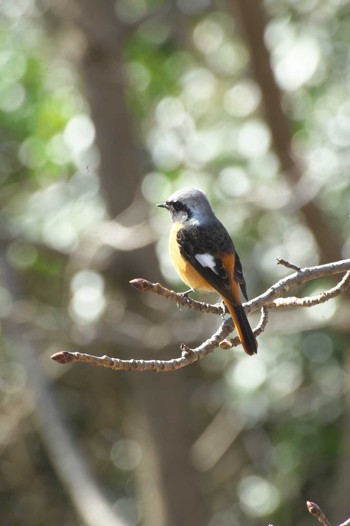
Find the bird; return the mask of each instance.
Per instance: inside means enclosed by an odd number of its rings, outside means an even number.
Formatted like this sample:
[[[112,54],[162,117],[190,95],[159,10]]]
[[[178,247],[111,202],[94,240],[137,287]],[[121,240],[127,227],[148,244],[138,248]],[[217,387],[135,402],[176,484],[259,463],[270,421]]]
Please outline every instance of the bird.
[[[207,197],[204,192],[196,188],[184,188],[174,193],[163,203],[156,204],[158,207],[165,208],[170,212],[173,224],[169,235],[169,253],[172,264],[183,282],[190,287],[190,291],[216,292],[221,298],[225,304],[233,321],[241,343],[245,352],[249,355],[257,354],[257,342],[248,320],[241,302],[239,288],[242,292],[244,297],[248,301],[246,285],[240,260],[230,236],[227,230],[214,213]]]

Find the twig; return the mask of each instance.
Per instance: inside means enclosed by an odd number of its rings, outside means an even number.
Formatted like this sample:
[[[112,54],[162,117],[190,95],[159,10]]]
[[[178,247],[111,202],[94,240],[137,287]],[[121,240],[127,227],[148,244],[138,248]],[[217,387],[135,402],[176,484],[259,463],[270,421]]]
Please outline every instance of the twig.
[[[348,259],[323,265],[296,270],[294,273],[280,280],[262,294],[254,299],[243,304],[247,313],[262,308],[262,314],[259,323],[254,332],[257,337],[264,329],[268,321],[268,310],[273,308],[300,307],[308,307],[325,302],[337,296],[346,290],[350,284],[350,259]],[[203,358],[213,351],[218,347],[225,349],[239,345],[240,341],[237,337],[230,340],[225,339],[233,329],[233,323],[231,319],[224,321],[215,334],[199,346],[193,349],[182,343],[181,348],[182,356],[168,360],[126,360],[104,356],[100,357],[84,353],[64,351],[53,354],[52,359],[62,364],[73,362],[83,362],[116,370],[165,372],[172,371],[185,367]],[[183,306],[205,313],[221,314],[225,311],[221,305],[212,305],[196,301],[183,294],[169,290],[157,283],[153,283],[141,278],[130,281],[132,286],[142,292],[151,292],[162,296]],[[348,273],[340,280],[336,286],[313,297],[298,298],[294,297],[282,298],[288,291],[314,279],[330,276],[344,272]],[[293,264],[280,260],[289,268],[297,268]]]
[[[195,349],[191,349],[182,343],[182,356],[180,357],[168,360],[124,360],[116,358],[112,358],[105,355],[101,357],[84,353],[65,351],[55,353],[51,358],[61,364],[73,362],[83,362],[116,370],[122,370],[143,372],[147,371],[156,372],[164,372],[173,371],[189,365],[209,354],[215,350],[223,339],[232,331],[232,325],[231,320],[226,320],[220,327],[212,337]]]
[[[276,308],[285,307],[311,307],[315,305],[323,303],[338,296],[348,288],[350,284],[350,272],[347,272],[340,282],[334,287],[326,291],[324,291],[315,296],[311,297],[297,298],[298,297],[279,298],[274,301],[272,306]]]
[[[331,526],[330,522],[321,509],[316,503],[307,500],[306,505],[308,510],[310,514],[314,517],[324,526]],[[339,524],[339,526],[349,526],[350,524],[350,518],[343,522],[344,523]],[[272,526],[270,523],[268,526]]]
[[[256,337],[261,334],[264,330],[268,322],[269,316],[269,312],[267,308],[266,307],[262,307],[261,312],[261,317],[259,322],[253,332]],[[228,349],[236,346],[240,344],[240,341],[237,335],[235,338],[228,340],[226,339],[221,342],[220,341],[219,347],[223,349]]]
[[[323,526],[331,526],[331,524],[319,506],[313,502],[307,501],[306,504],[308,510],[310,514],[316,518]]]
[[[292,269],[298,271],[302,270],[300,269],[302,268],[298,266],[285,260],[281,258],[277,258],[277,264],[285,266],[287,268]]]
[[[287,293],[292,289],[314,279],[330,276],[345,272],[350,271],[350,259],[340,261],[318,266],[303,268],[277,282],[261,295],[243,304],[247,313],[254,311],[264,306],[271,308],[292,307],[294,303],[289,301],[289,298],[281,298],[282,295]],[[150,292],[164,297],[170,301],[174,301],[183,306],[202,312],[216,314],[223,314],[223,309],[221,305],[212,305],[205,303],[196,301],[182,294],[169,290],[158,283],[152,283],[142,278],[137,278],[130,282],[132,286],[141,292]],[[344,277],[338,285],[329,291],[321,293],[316,299],[316,304],[327,301],[341,293],[349,284],[349,278]],[[318,299],[325,294],[331,295],[322,300]],[[295,306],[308,306],[301,303]],[[306,303],[311,299],[306,297]],[[340,291],[336,288],[341,285]],[[295,298],[298,301],[304,301],[299,299]],[[278,297],[279,301],[275,302]]]
[[[262,307],[265,306],[272,308],[276,307],[274,301],[275,299],[280,297],[288,292],[292,289],[314,279],[332,276],[341,273],[350,271],[350,259],[347,259],[327,264],[311,267],[307,267],[288,276],[280,280],[261,295],[245,304],[244,305],[247,311],[250,312]],[[292,307],[289,303],[286,307]],[[281,301],[280,307],[283,306]]]
[[[130,283],[134,288],[140,292],[150,292],[162,296],[168,300],[175,302],[179,305],[194,309],[203,313],[209,313],[219,315],[223,314],[225,312],[223,306],[220,304],[214,305],[203,302],[197,301],[191,298],[186,294],[175,292],[164,287],[158,283],[154,283],[142,278],[137,278],[130,281]]]

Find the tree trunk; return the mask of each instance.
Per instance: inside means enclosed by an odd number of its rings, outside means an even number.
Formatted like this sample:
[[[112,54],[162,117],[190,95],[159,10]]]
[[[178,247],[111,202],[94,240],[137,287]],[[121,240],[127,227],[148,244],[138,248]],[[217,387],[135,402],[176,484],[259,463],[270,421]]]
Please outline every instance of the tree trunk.
[[[282,107],[282,94],[276,82],[271,65],[270,55],[264,41],[267,19],[263,4],[260,0],[230,0],[229,5],[240,22],[250,54],[252,71],[256,81],[260,88],[262,95],[262,104],[264,113],[271,132],[274,148],[282,168],[282,173],[295,192],[297,183],[302,179],[302,169],[300,160],[293,154],[291,124]],[[325,211],[320,209],[315,200],[309,200],[305,202],[301,199],[300,211],[304,218],[306,224],[312,233],[319,247],[321,262],[335,261],[342,259],[342,245],[343,241],[335,229],[332,218],[328,217]],[[338,522],[348,515],[348,467],[350,456],[350,411],[345,411],[342,421],[342,452],[338,461],[338,468],[335,472],[332,495],[331,499],[333,508],[337,515]],[[345,349],[345,370],[350,371],[350,360],[349,349]],[[344,341],[349,341],[350,331],[343,331]],[[349,373],[345,381],[348,385],[344,387],[345,392],[349,391]],[[347,404],[349,408],[350,398],[347,396]]]
[[[274,148],[280,162],[283,174],[291,187],[292,191],[296,192],[296,186],[302,177],[302,171],[301,164],[292,149],[292,139],[291,124],[283,110],[282,103],[282,94],[276,82],[271,64],[270,55],[264,40],[267,19],[263,4],[260,0],[231,0],[229,4],[241,23],[243,33],[250,53],[252,72],[261,91],[263,111],[271,132]],[[314,236],[320,250],[320,260],[324,263],[341,259],[341,240],[334,235],[333,223],[318,206],[316,201],[305,199],[300,195],[300,210],[307,225]]]
[[[126,103],[122,56],[123,30],[115,12],[113,0],[98,2],[94,0],[76,0],[74,19],[83,31],[84,51],[80,65],[88,101],[96,131],[96,141],[101,157],[100,175],[101,189],[112,217],[120,214],[131,204],[138,190],[141,179],[140,153],[137,149],[133,140],[132,124]],[[189,460],[189,451],[192,443],[189,431],[190,416],[185,394],[187,373],[183,371],[166,377],[149,374],[130,374],[123,377],[131,388],[135,422],[130,428],[135,430],[135,439],[142,442],[143,456],[148,460],[153,455],[158,472],[152,481],[148,478],[141,487],[141,501],[148,503],[144,508],[143,524],[155,526],[176,526],[180,524],[203,525],[203,508],[194,469]],[[129,286],[128,281],[134,277],[144,276],[150,279],[160,279],[157,262],[153,247],[148,247],[134,252],[117,253],[112,267],[107,271],[127,298],[127,304],[136,312],[156,323],[161,321],[161,311],[154,314],[142,301],[139,295]],[[136,349],[130,353],[132,358],[145,357],[145,349]],[[150,443],[147,428],[153,442],[153,448],[147,447]],[[113,404],[116,400],[108,400],[104,401]],[[143,425],[146,417],[147,425]]]

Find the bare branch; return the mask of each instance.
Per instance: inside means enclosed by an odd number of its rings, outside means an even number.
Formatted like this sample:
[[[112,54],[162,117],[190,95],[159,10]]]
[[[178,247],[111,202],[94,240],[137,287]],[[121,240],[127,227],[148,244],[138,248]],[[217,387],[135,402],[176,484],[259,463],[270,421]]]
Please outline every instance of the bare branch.
[[[306,504],[308,510],[310,514],[316,518],[323,526],[331,526],[331,525],[324,513],[318,505],[313,502],[307,501]]]
[[[350,284],[350,272],[347,272],[340,282],[334,287],[326,291],[324,291],[315,296],[311,297],[298,298],[296,297],[280,298],[273,301],[273,307],[311,307],[315,305],[323,303],[338,296],[348,288]]]
[[[265,292],[253,300],[244,305],[247,309],[248,312],[256,310],[264,305],[273,308],[275,307],[274,300],[281,297],[292,289],[304,284],[309,281],[320,278],[327,277],[341,273],[350,271],[350,259],[347,259],[327,264],[311,267],[307,267],[288,276],[280,280]],[[291,307],[290,304],[285,306]]]
[[[168,300],[175,302],[179,305],[194,309],[203,313],[220,314],[218,315],[224,314],[225,310],[221,304],[214,305],[194,300],[184,293],[178,293],[172,290],[167,289],[158,283],[154,283],[142,278],[137,278],[130,281],[130,284],[137,290],[141,292],[150,292],[162,296]]]
[[[306,501],[306,505],[308,510],[310,514],[314,517],[324,526],[331,526],[330,522],[324,513],[319,506],[315,503],[310,501]],[[349,526],[350,524],[350,518],[343,522],[344,523],[339,524],[339,526]],[[274,526],[271,524],[267,525],[270,526]]]
[[[272,308],[291,307],[296,306],[312,306],[316,304],[321,303],[335,297],[345,290],[349,284],[349,278],[344,277],[337,286],[312,298],[307,298],[302,299],[294,298],[290,302],[290,298],[279,298],[288,291],[314,279],[330,276],[345,272],[350,271],[350,259],[348,259],[323,265],[301,269],[290,275],[280,280],[258,297],[243,304],[245,310],[249,313],[265,306]],[[181,293],[177,293],[164,287],[158,283],[152,283],[142,278],[136,278],[129,283],[140,292],[150,292],[164,297],[168,300],[203,313],[222,314],[224,311],[222,305],[212,305],[194,300]],[[305,304],[301,303],[306,299]],[[340,286],[340,290],[338,292],[338,286]],[[289,262],[289,266],[293,265]],[[279,301],[275,301],[278,297]],[[314,302],[310,305],[310,301]]]
[[[185,367],[202,358],[215,350],[223,339],[232,331],[232,325],[231,320],[226,320],[220,327],[212,337],[195,349],[191,349],[182,343],[181,348],[183,356],[169,360],[125,360],[116,358],[112,358],[105,355],[101,357],[84,353],[65,351],[55,353],[51,358],[61,364],[73,362],[83,362],[116,370],[122,370],[144,372],[144,371],[159,372],[164,372],[173,371]]]
[[[222,323],[219,329],[207,340],[199,346],[193,349],[184,344],[180,346],[182,353],[181,357],[168,360],[127,360],[109,357],[105,355],[101,357],[92,355],[85,353],[65,351],[58,352],[51,356],[53,360],[61,364],[65,364],[73,362],[81,362],[88,363],[95,366],[100,366],[117,370],[144,372],[167,372],[176,370],[187,366],[203,358],[217,349],[219,346],[226,349],[240,345],[240,339],[237,337],[229,341],[225,339],[233,329],[233,324],[231,318]],[[260,321],[254,332],[255,335],[260,334],[267,322],[267,309],[262,309],[262,316]]]
[[[268,322],[269,316],[269,312],[267,308],[266,307],[262,307],[261,312],[261,317],[259,322],[257,326],[254,330],[254,334],[256,337],[261,334],[264,330]],[[239,345],[241,343],[237,335],[236,337],[230,340],[226,340],[226,339],[221,342],[220,341],[219,347],[223,349],[228,349]]]
[[[350,259],[348,259],[323,265],[301,269],[290,263],[279,259],[279,263],[289,268],[298,269],[294,273],[280,280],[259,296],[243,305],[247,313],[260,308],[262,312],[260,321],[254,331],[255,336],[261,334],[267,326],[269,309],[293,307],[310,307],[327,301],[337,296],[346,290],[350,285]],[[127,360],[105,356],[100,357],[84,353],[64,351],[53,354],[52,359],[62,364],[73,362],[82,362],[97,366],[101,366],[115,370],[166,372],[176,370],[189,365],[203,358],[219,347],[226,349],[234,347],[240,344],[238,336],[228,341],[226,338],[232,331],[234,327],[232,320],[229,319],[222,323],[218,330],[207,340],[196,348],[192,349],[185,344],[181,345],[182,356],[168,360]],[[136,278],[129,283],[140,292],[150,292],[164,297],[168,300],[189,308],[197,310],[203,313],[224,314],[224,308],[221,304],[213,305],[193,300],[183,293],[177,293],[164,287],[158,283],[153,283],[141,278]],[[309,281],[338,274],[347,272],[337,285],[312,297],[306,297],[302,298],[292,297],[283,298],[282,296],[291,290]]]
[[[277,258],[277,264],[285,266],[285,267],[293,270],[300,271],[301,269],[302,268],[298,266],[285,260],[281,258]]]

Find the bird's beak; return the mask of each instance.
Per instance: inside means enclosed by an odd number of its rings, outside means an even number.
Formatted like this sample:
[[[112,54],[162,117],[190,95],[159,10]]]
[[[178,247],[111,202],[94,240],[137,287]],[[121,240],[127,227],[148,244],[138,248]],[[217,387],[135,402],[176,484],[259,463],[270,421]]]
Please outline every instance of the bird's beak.
[[[157,207],[169,209],[169,205],[166,203],[161,203],[156,205]]]

